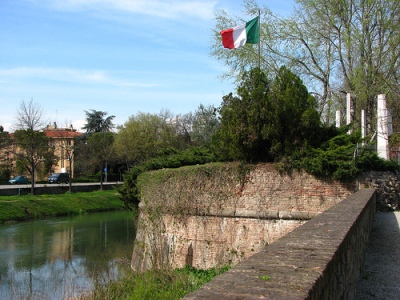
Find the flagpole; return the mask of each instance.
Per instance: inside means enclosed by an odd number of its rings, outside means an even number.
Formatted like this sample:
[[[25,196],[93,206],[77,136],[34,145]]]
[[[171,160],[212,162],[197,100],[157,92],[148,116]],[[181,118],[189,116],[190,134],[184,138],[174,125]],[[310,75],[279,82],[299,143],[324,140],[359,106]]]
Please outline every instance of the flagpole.
[[[261,43],[260,26],[260,8],[258,11],[258,32],[259,30],[258,35],[259,35],[258,40],[258,67],[260,70],[260,64],[261,48]]]

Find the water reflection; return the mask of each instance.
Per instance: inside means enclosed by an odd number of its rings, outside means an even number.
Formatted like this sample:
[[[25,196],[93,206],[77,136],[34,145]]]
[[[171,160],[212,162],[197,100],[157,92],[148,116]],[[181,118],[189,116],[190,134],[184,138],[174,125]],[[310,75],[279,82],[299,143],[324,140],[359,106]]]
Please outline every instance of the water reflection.
[[[115,278],[129,265],[121,262],[130,260],[135,234],[135,229],[132,217],[129,212],[111,212],[67,218],[62,218],[29,222],[0,226],[0,299],[61,299],[75,296],[89,290],[97,283],[103,283]]]

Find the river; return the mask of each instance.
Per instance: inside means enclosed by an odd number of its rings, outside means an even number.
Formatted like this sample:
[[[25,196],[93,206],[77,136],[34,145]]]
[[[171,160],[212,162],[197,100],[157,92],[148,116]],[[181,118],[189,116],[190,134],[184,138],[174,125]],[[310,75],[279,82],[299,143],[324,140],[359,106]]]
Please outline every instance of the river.
[[[131,212],[107,212],[76,216],[23,222],[11,224],[0,225],[0,299],[68,299],[90,291],[95,284],[103,284],[111,279],[115,279],[129,268],[135,234],[135,226]]]

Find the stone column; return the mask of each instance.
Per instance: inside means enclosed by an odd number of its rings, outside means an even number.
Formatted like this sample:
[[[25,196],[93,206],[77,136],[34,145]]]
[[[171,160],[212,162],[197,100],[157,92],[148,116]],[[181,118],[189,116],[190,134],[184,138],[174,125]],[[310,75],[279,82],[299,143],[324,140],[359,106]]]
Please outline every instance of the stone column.
[[[386,99],[385,94],[378,95],[377,110],[377,150],[378,156],[388,161],[389,157],[388,136],[389,136],[388,123],[388,113],[386,105]]]

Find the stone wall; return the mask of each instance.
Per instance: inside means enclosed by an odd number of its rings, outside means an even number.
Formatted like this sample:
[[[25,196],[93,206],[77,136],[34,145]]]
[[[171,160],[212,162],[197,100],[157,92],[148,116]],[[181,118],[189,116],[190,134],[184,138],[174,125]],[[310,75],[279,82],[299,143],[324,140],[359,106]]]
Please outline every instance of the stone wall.
[[[159,223],[155,223],[143,212],[139,222],[131,265],[134,270],[141,271],[151,268],[180,268],[189,265],[199,269],[207,269],[217,266],[230,264],[234,265],[254,254],[305,222],[300,220],[272,220],[253,218],[220,217],[212,216],[192,216],[183,220],[170,215],[164,215]]]
[[[199,166],[199,172],[193,172],[193,168],[180,168],[180,170],[162,170],[147,174],[147,178],[139,184],[142,197],[138,227],[131,267],[139,271],[154,267],[182,267],[186,264],[202,269],[210,268],[218,265],[235,264],[257,252],[299,226],[308,220],[335,205],[355,191],[356,183],[344,184],[336,181],[317,179],[305,172],[280,173],[270,164],[260,164],[245,173],[236,172],[239,166],[234,164]]]
[[[219,276],[196,291],[188,295],[183,299],[273,299],[354,299],[357,281],[360,273],[365,248],[368,241],[376,210],[375,189],[364,189],[353,194],[330,209],[312,219],[256,254]]]
[[[359,178],[359,188],[375,188],[377,191],[377,211],[392,211],[400,209],[400,173],[388,172],[384,172],[370,171],[362,174]]]

